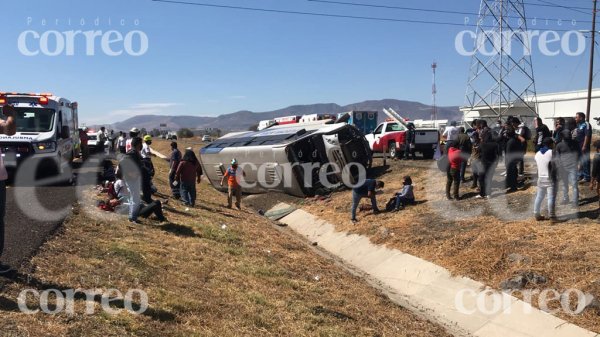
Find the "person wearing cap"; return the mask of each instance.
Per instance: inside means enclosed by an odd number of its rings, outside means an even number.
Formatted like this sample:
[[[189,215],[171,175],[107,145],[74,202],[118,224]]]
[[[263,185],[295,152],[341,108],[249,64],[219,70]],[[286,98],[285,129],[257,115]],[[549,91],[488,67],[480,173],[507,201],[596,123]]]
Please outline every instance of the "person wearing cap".
[[[537,191],[534,206],[534,216],[537,221],[542,221],[547,219],[541,215],[541,205],[544,199],[547,195],[548,209],[549,220],[556,221],[555,207],[556,187],[556,170],[554,166],[553,153],[554,141],[552,137],[545,137],[540,143],[540,147],[535,156],[538,172]]]
[[[131,143],[132,139],[139,136],[140,132],[140,130],[139,129],[134,127],[129,132],[129,139],[127,139],[126,144],[126,153],[128,153],[132,148]]]
[[[6,196],[6,181],[8,178],[8,173],[5,167],[2,155],[0,150],[0,255],[2,255],[4,248],[5,222]],[[3,121],[0,121],[0,134],[11,136],[16,133],[16,123],[15,119],[16,111],[11,105],[6,105],[2,107],[2,113],[7,118]]]
[[[228,184],[228,208],[232,208],[232,201],[234,194],[236,199],[236,207],[241,210],[241,187],[239,183],[240,181],[240,176],[245,177],[245,173],[242,169],[238,167],[238,161],[234,158],[231,163],[231,165],[226,171],[220,183],[222,187],[226,178],[227,178]]]
[[[152,137],[149,135],[145,135],[143,138],[143,147],[141,153],[142,161],[147,167],[150,172],[151,180],[155,174],[155,169],[151,158],[153,154],[152,150],[150,146],[152,143]],[[151,189],[154,194],[158,190],[151,181]]]

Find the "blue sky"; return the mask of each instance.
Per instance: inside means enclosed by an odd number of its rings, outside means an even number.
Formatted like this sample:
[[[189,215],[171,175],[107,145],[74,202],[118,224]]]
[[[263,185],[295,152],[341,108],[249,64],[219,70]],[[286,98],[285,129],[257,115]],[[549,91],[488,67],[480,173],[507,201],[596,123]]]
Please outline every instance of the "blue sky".
[[[3,26],[0,32],[2,41],[3,91],[52,92],[80,102],[80,119],[88,124],[117,122],[137,114],[182,114],[211,116],[243,110],[266,111],[297,104],[328,103],[347,104],[370,99],[394,98],[431,103],[431,61],[438,61],[438,101],[440,105],[463,105],[470,58],[458,54],[454,45],[455,36],[466,27],[441,26],[256,12],[161,3],[148,0],[114,0],[92,1],[62,0],[23,0],[3,3]],[[103,53],[98,39],[94,56],[85,55],[85,39],[75,38],[75,56],[24,55],[18,48],[19,35],[30,29],[41,34],[48,31],[118,31],[124,35],[133,30],[141,30],[148,38],[148,50],[143,56],[108,56]],[[462,23],[466,16],[335,5],[299,0],[188,0],[214,4],[390,18],[440,21]],[[588,55],[545,57],[534,51],[533,60],[538,93],[584,89],[587,79]],[[442,1],[426,0],[339,0],[376,4],[478,12],[480,0]],[[527,6],[528,16],[590,20],[587,15],[562,9]],[[563,5],[588,6],[591,1],[577,0],[554,0]],[[28,49],[39,49],[39,41],[29,38]],[[547,27],[540,23],[538,28],[546,29],[559,28],[553,20]],[[579,23],[574,29],[589,29],[589,23]],[[57,45],[50,39],[50,47]],[[527,0],[533,4],[542,2]]]

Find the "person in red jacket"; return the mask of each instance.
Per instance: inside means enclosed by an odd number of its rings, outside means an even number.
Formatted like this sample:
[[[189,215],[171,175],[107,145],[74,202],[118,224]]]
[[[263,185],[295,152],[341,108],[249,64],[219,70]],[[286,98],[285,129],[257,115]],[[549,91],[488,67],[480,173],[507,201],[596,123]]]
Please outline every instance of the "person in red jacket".
[[[449,167],[447,173],[446,196],[448,200],[459,200],[460,171],[461,162],[462,162],[460,149],[458,147],[458,143],[454,141],[449,141],[446,145],[448,153]],[[450,193],[453,186],[452,193]]]
[[[194,152],[190,149],[186,149],[185,153],[177,168],[175,175],[175,181],[180,182],[180,192],[182,200],[186,206],[194,207],[196,199],[196,188],[195,184],[200,184],[202,174],[203,174],[201,166]]]

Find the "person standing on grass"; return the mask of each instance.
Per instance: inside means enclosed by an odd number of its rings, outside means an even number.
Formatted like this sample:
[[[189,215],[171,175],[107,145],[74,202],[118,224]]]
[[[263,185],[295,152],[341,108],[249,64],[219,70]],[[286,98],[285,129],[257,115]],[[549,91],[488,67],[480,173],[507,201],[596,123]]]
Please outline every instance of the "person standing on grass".
[[[529,128],[516,117],[513,117],[511,121],[513,127],[515,131],[517,140],[520,142],[521,154],[517,160],[518,168],[518,176],[523,176],[525,172],[524,171],[524,157],[527,151],[528,142],[531,138],[531,132]]]
[[[496,168],[500,155],[499,145],[493,138],[491,133],[487,133],[480,141],[479,146],[479,176],[478,174],[480,192],[476,198],[482,198],[487,199],[491,194],[492,183]]]
[[[187,148],[181,162],[180,162],[176,171],[175,180],[179,182],[181,189],[180,193],[183,201],[186,206],[194,207],[196,199],[196,183],[200,185],[202,173],[202,168],[193,150]]]
[[[553,132],[553,138],[556,144],[560,143],[562,140],[562,131],[565,130],[566,125],[565,120],[565,119],[561,117],[556,119],[555,125],[555,129]]]
[[[460,150],[462,159],[460,169],[460,183],[466,183],[465,176],[466,171],[468,164],[470,158],[472,153],[472,144],[469,136],[467,135],[464,127],[459,127],[459,133],[457,142]]]
[[[456,141],[450,141],[446,143],[448,155],[449,167],[447,173],[446,194],[447,200],[459,200],[460,173],[460,168],[462,160],[461,157],[461,152]]]
[[[569,198],[569,185],[573,190],[573,206],[578,208],[579,192],[577,177],[578,164],[581,154],[581,149],[576,141],[572,140],[572,132],[568,129],[564,129],[562,133],[562,141],[556,145],[555,152],[558,166],[559,174],[563,187],[563,198],[561,204],[565,205],[570,203]]]
[[[8,175],[0,150],[0,257],[2,254],[4,249],[5,233],[5,221],[6,199],[6,180],[8,179]],[[16,133],[16,112],[13,106],[9,105],[4,105],[2,108],[2,112],[6,119],[0,122],[0,134],[11,136]]]
[[[81,150],[81,156],[83,161],[87,160],[89,156],[89,148],[88,144],[89,138],[87,134],[87,127],[86,127],[79,129],[79,133]]]
[[[590,186],[591,191],[595,190],[598,197],[600,197],[600,140],[596,140],[593,145],[595,149],[595,154],[593,159],[593,163],[591,176],[592,180]],[[600,208],[600,198],[599,200],[599,210]]]
[[[534,138],[535,152],[537,153],[543,146],[543,140],[548,137],[552,137],[552,134],[547,126],[545,125],[540,117],[536,117],[534,121],[535,121],[535,134]]]
[[[352,193],[351,222],[357,222],[356,215],[356,211],[362,198],[368,198],[370,199],[373,211],[373,214],[379,214],[380,212],[377,205],[376,194],[376,190],[384,188],[384,182],[371,179],[366,179],[363,183],[353,188]]]
[[[176,186],[178,184],[174,184],[176,172],[179,166],[182,156],[181,152],[178,150],[178,146],[177,142],[171,142],[171,150],[172,150],[169,161],[169,183],[171,190],[173,198],[180,199],[181,196],[180,191],[180,187]]]
[[[472,180],[471,189],[476,189],[478,186],[479,175],[481,171],[480,150],[480,141],[479,132],[476,126],[478,121],[474,120],[472,124],[473,128],[470,133],[470,140],[472,144],[471,162]]]
[[[132,139],[139,136],[140,132],[140,130],[139,129],[134,127],[129,132],[129,137],[126,141],[126,153],[128,153],[131,149],[132,148],[131,145]]]
[[[124,154],[126,153],[126,142],[127,144],[126,136],[121,130],[119,133],[119,136],[117,140],[117,145],[119,152],[119,153]]]
[[[541,215],[541,205],[545,197],[547,196],[549,220],[556,221],[555,207],[556,187],[556,170],[554,166],[553,155],[554,140],[550,137],[547,137],[542,140],[540,149],[536,152],[535,159],[537,166],[538,175],[537,190],[534,206],[534,216],[537,221],[542,221],[547,219]]]
[[[505,187],[508,189],[507,192],[508,193],[516,192],[518,185],[518,166],[520,162],[523,158],[522,143],[518,137],[513,126],[508,126],[506,132],[507,139],[506,148],[506,154],[505,158],[506,174]]]
[[[234,158],[231,163],[231,165],[226,171],[220,183],[221,186],[223,186],[224,181],[227,177],[228,185],[228,208],[232,208],[232,203],[234,195],[236,199],[236,207],[241,210],[241,200],[242,192],[240,184],[240,177],[245,177],[245,173],[242,169],[238,167],[238,161]]]
[[[579,181],[585,182],[589,183],[591,181],[590,170],[590,160],[592,129],[591,124],[586,121],[586,115],[581,112],[577,112],[575,120],[577,124],[576,131],[576,139],[578,143],[581,150],[580,166],[579,168],[578,177]]]
[[[416,134],[415,126],[412,122],[407,124],[408,129],[406,132],[405,142],[405,146],[404,159],[407,160],[409,159],[409,156],[412,156],[412,160],[415,160],[416,158],[414,146],[415,146]]]

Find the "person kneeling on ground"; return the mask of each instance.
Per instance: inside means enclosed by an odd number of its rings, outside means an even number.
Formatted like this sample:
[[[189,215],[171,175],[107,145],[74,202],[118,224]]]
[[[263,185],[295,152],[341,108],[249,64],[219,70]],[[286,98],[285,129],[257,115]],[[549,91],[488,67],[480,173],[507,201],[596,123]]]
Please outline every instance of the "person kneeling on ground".
[[[460,173],[461,161],[462,163],[461,152],[458,147],[458,143],[454,141],[450,141],[446,143],[448,155],[449,163],[450,164],[447,173],[446,196],[448,200],[459,200]],[[452,188],[452,195],[450,194]]]
[[[384,186],[384,182],[371,179],[366,179],[363,183],[353,188],[353,192],[351,214],[351,221],[356,222],[356,211],[360,202],[361,198],[370,198],[372,207],[374,215],[380,213],[380,212],[377,206],[376,195],[376,189],[382,189]]]
[[[398,211],[406,206],[410,204],[414,204],[415,200],[412,183],[412,180],[410,176],[405,176],[403,179],[403,187],[402,191],[395,194],[395,205],[394,212]]]
[[[555,208],[556,186],[556,168],[553,162],[553,154],[554,140],[550,137],[545,137],[541,143],[541,147],[535,156],[538,172],[537,192],[534,207],[534,216],[537,221],[542,221],[547,219],[541,215],[541,205],[545,197],[547,196],[548,202],[548,211],[550,220],[555,221],[556,219]]]
[[[131,145],[132,149],[127,153],[124,159],[120,162],[117,174],[122,176],[129,191],[129,221],[138,223],[138,217],[149,217],[153,212],[161,223],[166,221],[162,211],[162,205],[160,201],[151,199],[150,186],[150,173],[149,169],[142,161],[140,153],[142,149],[142,138],[136,137],[132,139]],[[141,196],[143,190],[144,197]]]

